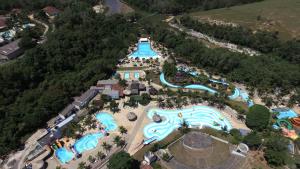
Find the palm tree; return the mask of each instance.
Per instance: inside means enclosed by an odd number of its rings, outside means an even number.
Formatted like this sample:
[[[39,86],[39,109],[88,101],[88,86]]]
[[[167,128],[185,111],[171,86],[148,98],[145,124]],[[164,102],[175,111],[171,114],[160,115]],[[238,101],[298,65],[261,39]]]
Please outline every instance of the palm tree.
[[[85,162],[80,162],[78,166],[78,169],[86,169],[86,167],[87,167]]]
[[[89,155],[88,160],[90,163],[94,163],[95,162],[95,158],[93,156]]]
[[[126,141],[122,139],[122,140],[119,141],[117,145],[119,147],[123,147],[126,143]]]
[[[240,114],[238,114],[237,119],[241,121],[244,121],[245,120],[245,116]]]
[[[109,144],[105,142],[103,142],[102,146],[107,152],[111,150],[112,146]]]
[[[99,151],[96,156],[97,156],[97,159],[100,160],[104,159],[106,157],[104,153],[100,151]]]
[[[114,140],[113,142],[118,145],[119,141],[120,143],[121,137],[120,136],[116,136],[115,135]]]
[[[127,129],[123,126],[121,126],[120,125],[119,130],[122,135],[127,133]]]

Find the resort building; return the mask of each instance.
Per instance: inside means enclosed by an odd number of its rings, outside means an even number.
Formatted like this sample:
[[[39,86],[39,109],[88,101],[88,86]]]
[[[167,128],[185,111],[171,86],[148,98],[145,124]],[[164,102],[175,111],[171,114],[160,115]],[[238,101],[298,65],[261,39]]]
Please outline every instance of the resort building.
[[[247,154],[248,147],[244,147],[244,144],[239,148],[231,144],[226,141],[203,133],[194,131],[189,133],[185,135],[181,138],[173,143],[169,145],[166,151],[170,153],[172,157],[169,161],[164,163],[170,168],[173,169],[224,169],[249,169],[251,168],[247,160]]]
[[[3,29],[7,27],[6,22],[6,18],[1,16],[0,17],[0,30]]]
[[[21,55],[24,51],[19,46],[20,39],[18,39],[14,41],[1,47],[0,48],[0,60],[10,60],[15,58]]]
[[[43,8],[43,10],[47,16],[51,19],[52,19],[60,13],[60,12],[61,11],[56,8],[52,6],[45,6],[47,7]]]
[[[73,102],[73,104],[75,107],[75,108],[79,110],[86,106],[98,93],[98,91],[93,89],[90,89],[88,90],[81,95],[80,97],[74,99],[76,100]]]
[[[59,115],[65,118],[67,118],[67,117],[71,116],[71,115],[76,113],[76,109],[74,105],[72,104],[70,104],[62,110]]]

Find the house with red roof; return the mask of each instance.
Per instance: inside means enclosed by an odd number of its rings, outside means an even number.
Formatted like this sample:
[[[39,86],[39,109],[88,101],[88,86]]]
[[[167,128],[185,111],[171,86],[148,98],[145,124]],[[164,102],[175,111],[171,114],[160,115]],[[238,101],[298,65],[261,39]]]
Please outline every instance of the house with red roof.
[[[43,8],[43,10],[45,13],[49,18],[53,18],[58,15],[61,11],[58,9],[52,6],[45,6],[47,7]]]

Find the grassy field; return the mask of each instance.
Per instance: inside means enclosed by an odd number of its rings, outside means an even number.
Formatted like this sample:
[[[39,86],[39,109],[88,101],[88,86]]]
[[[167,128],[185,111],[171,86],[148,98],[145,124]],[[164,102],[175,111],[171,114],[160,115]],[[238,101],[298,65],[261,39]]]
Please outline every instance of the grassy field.
[[[279,37],[285,40],[292,38],[300,38],[300,0],[265,0],[261,2],[244,5],[227,8],[218,9],[191,13],[190,15],[195,18],[207,20],[208,19],[234,23],[254,29],[259,29],[279,32]]]

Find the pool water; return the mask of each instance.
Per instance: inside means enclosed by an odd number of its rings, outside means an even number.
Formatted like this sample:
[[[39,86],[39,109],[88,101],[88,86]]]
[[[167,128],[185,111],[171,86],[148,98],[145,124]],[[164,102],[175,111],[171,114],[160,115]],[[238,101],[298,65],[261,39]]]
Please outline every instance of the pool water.
[[[130,73],[129,72],[125,72],[124,75],[124,79],[129,79],[130,77]]]
[[[277,112],[280,113],[276,116],[278,119],[293,118],[298,117],[298,114],[291,109],[286,109],[288,110],[284,110]]]
[[[229,132],[232,128],[232,126],[228,120],[222,116],[219,112],[212,108],[207,106],[194,106],[188,109],[174,110],[152,109],[149,110],[147,115],[149,119],[152,119],[153,115],[156,113],[164,118],[163,122],[157,123],[153,122],[149,124],[144,127],[144,136],[148,139],[154,138],[158,141],[162,140],[170,134],[176,129],[180,127],[184,121],[191,127],[198,127],[202,128],[205,127],[209,127],[217,130],[221,130],[225,127]]]
[[[118,127],[118,126],[112,115],[108,113],[101,112],[97,114],[96,113],[96,118],[99,122],[105,126],[105,130],[108,131],[113,131],[117,129]]]
[[[128,56],[131,58],[149,59],[150,58],[158,58],[159,56],[151,47],[151,46],[150,42],[139,42],[138,45],[137,50],[135,51],[130,55]]]
[[[64,164],[69,162],[70,161],[74,158],[74,154],[66,149],[67,148],[62,147],[62,148],[57,149],[55,152],[56,157],[58,158],[60,162]]]
[[[213,89],[203,85],[198,84],[194,84],[188,85],[182,87],[182,86],[172,84],[166,81],[164,74],[165,73],[161,73],[160,75],[160,79],[161,83],[167,86],[174,88],[181,88],[192,89],[208,91],[209,93],[213,94],[217,93],[217,91]],[[235,89],[232,95],[228,96],[230,98],[228,99],[234,100],[238,98],[239,97],[241,97],[243,101],[247,103],[248,107],[250,107],[254,105],[254,102],[250,99],[248,93],[245,91],[241,91],[240,89],[236,88]],[[221,81],[214,80],[210,79],[211,82],[217,83],[221,83],[225,85],[228,85],[228,83]]]
[[[76,152],[80,154],[84,152],[85,151],[90,150],[96,148],[96,147],[98,143],[98,139],[102,138],[104,135],[101,133],[97,133],[95,134],[90,134],[86,135],[81,138],[77,140],[76,141],[74,145],[74,150],[75,148]]]
[[[139,73],[137,72],[134,73],[134,78],[137,79],[139,79]]]

